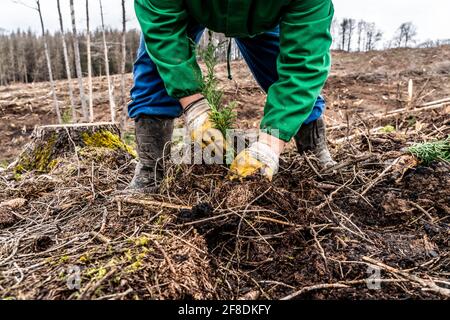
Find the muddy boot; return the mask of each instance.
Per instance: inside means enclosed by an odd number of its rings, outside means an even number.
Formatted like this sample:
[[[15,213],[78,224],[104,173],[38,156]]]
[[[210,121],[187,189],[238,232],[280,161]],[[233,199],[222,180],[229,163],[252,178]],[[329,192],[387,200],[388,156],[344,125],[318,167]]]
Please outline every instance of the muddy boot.
[[[157,191],[164,176],[163,159],[170,154],[170,144],[173,132],[173,119],[150,116],[142,116],[136,123],[136,138],[139,160],[139,162],[136,167],[134,178],[126,190],[133,192],[143,192],[152,193]]]
[[[295,141],[299,152],[303,154],[307,152],[312,152],[317,159],[320,169],[324,169],[329,168],[337,164],[333,159],[330,153],[327,145],[326,134],[326,127],[323,118],[319,118],[319,119],[309,124],[303,125],[298,133],[295,137]]]

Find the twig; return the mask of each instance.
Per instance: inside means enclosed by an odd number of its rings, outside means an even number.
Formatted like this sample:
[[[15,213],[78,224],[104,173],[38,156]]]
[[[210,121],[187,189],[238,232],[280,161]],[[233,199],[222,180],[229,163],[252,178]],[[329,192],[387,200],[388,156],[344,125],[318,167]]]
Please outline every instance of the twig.
[[[374,156],[370,154],[364,154],[359,156],[358,156],[339,163],[336,165],[332,167],[327,168],[322,172],[325,173],[326,173],[338,170],[344,168],[348,166],[357,164],[366,160],[367,160]]]
[[[400,158],[396,158],[384,171],[379,174],[377,178],[372,181],[361,193],[362,197],[363,196],[375,186],[395,165],[399,162]]]
[[[244,301],[251,301],[258,300],[261,295],[261,292],[258,290],[253,290],[255,291],[251,291],[239,297],[237,300]]]
[[[351,285],[355,285],[368,284],[368,282],[385,283],[399,283],[409,281],[402,279],[364,279],[360,280],[356,280],[344,281],[338,283],[330,284],[322,284],[306,287],[303,288],[281,299],[282,300],[290,300],[304,293],[316,290],[329,289],[333,289],[350,288]]]
[[[111,276],[113,275],[116,270],[116,268],[112,268],[105,276],[93,284],[88,285],[81,295],[79,296],[78,300],[86,300],[86,298],[92,293],[90,292],[95,292],[101,285],[101,284]]]
[[[308,155],[305,155],[305,159],[308,165],[320,179],[324,178],[322,176],[312,163],[311,160],[310,160]]]
[[[192,210],[192,206],[190,206],[178,205],[165,202],[149,200],[140,199],[136,199],[125,197],[119,197],[115,199],[124,203],[131,204],[146,206],[162,207],[165,208],[181,210]]]
[[[262,221],[264,221],[282,225],[298,228],[307,229],[308,227],[300,225],[275,219],[267,217],[261,216],[256,216],[255,219]]]
[[[104,231],[106,227],[108,212],[107,208],[105,206],[102,218],[101,228],[100,226],[99,234],[102,234]]]
[[[4,265],[15,256],[18,250],[20,243],[20,242],[24,236],[21,236],[16,240],[14,248],[12,253],[2,261],[0,261],[0,266]]]
[[[448,102],[450,103],[450,97],[442,99],[439,100],[436,100],[431,102],[425,103],[419,106],[420,107],[426,107],[431,106],[444,104]]]
[[[356,133],[356,134],[345,136],[347,137],[340,138],[335,140],[331,140],[332,143],[337,144],[341,144],[345,142],[350,141],[361,136],[362,135],[364,135],[364,133]],[[378,132],[385,127],[378,127],[369,130],[370,135],[382,135],[386,134],[382,132]],[[367,135],[364,136],[368,139]]]
[[[411,201],[408,201],[409,203],[417,209],[419,210],[427,216],[431,222],[434,222],[434,219],[428,211],[423,208],[419,205]]]
[[[448,289],[437,286],[435,282],[431,280],[427,280],[420,278],[405,271],[394,268],[376,260],[372,258],[368,257],[363,257],[362,260],[371,264],[379,267],[389,272],[400,275],[410,280],[419,284],[424,287],[423,290],[430,291],[440,294],[447,297],[450,297],[450,289]]]
[[[99,232],[90,232],[89,235],[93,237],[103,243],[107,244],[111,243],[112,240],[107,237],[103,235]]]
[[[112,294],[103,296],[99,298],[96,299],[98,300],[116,300],[116,299],[124,297],[133,292],[133,290],[134,289],[130,288],[125,291],[126,292]]]
[[[349,286],[344,284],[339,283],[336,283],[332,284],[322,284],[311,286],[305,287],[279,300],[290,300],[294,298],[307,292],[318,290],[327,289],[336,289],[349,288]]]
[[[326,200],[317,206],[308,210],[313,210],[317,212],[321,210],[327,205],[333,201],[333,197],[337,194],[343,189],[350,185],[355,181],[356,177],[353,177],[353,178],[347,181],[342,185],[339,187],[334,191],[327,196],[324,197],[325,199]]]
[[[314,240],[319,251],[324,261],[325,267],[328,272],[328,263],[325,252],[317,237],[317,233],[313,227],[311,225],[311,228],[310,228],[314,238]]]
[[[165,251],[162,247],[156,240],[152,240],[152,241],[160,252],[162,253],[168,265],[170,270],[173,274],[175,277],[177,274],[171,260]]]
[[[181,224],[180,226],[187,226],[199,224],[206,222],[223,218],[237,214],[234,212],[229,212],[227,213],[215,216],[202,219],[194,221]]]

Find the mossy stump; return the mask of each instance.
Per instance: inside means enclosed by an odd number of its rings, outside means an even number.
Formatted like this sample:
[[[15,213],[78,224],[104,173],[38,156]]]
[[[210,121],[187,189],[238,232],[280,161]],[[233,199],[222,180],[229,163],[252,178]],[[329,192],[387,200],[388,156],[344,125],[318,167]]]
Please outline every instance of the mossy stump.
[[[14,171],[19,174],[31,171],[36,171],[42,173],[50,172],[58,163],[58,159],[62,158],[67,155],[73,154],[85,148],[105,148],[113,150],[122,151],[131,155],[136,156],[134,150],[123,142],[120,137],[120,131],[116,124],[110,123],[93,123],[89,124],[55,125],[36,127],[31,137],[31,141],[26,147],[14,164]]]

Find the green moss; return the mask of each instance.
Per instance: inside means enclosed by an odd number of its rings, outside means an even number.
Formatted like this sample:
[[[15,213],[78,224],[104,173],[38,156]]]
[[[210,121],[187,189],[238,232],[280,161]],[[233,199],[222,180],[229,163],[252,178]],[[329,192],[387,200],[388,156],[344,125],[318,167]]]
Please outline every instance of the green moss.
[[[380,130],[382,133],[391,133],[396,131],[395,127],[391,125],[388,125],[384,127]]]
[[[104,267],[102,266],[98,268],[89,268],[85,273],[85,275],[95,281],[102,279],[106,275],[107,271],[108,270]]]
[[[111,131],[104,130],[93,133],[94,134],[84,133],[82,134],[82,138],[85,145],[89,147],[94,147],[98,148],[101,147],[110,149],[115,150],[121,150],[126,152],[130,154],[135,157],[137,157],[135,150],[123,142],[119,136],[110,132]]]
[[[72,123],[72,111],[69,109],[68,109],[64,111],[62,115],[62,123],[64,124],[68,124]]]
[[[138,238],[135,241],[135,245],[137,246],[141,246],[143,247],[148,245],[150,241],[150,239],[149,238],[145,236],[142,236]]]
[[[0,161],[0,168],[6,169],[7,168],[9,164],[8,161],[4,160],[2,161]]]
[[[45,144],[36,146],[33,151],[29,154],[23,155],[16,166],[14,170],[16,174],[22,174],[29,171],[36,171],[44,173],[48,172],[56,166],[58,160],[52,159],[53,155],[54,147],[57,139],[56,135],[52,135]]]
[[[122,264],[126,264],[124,271],[127,273],[133,273],[137,272],[141,270],[145,267],[145,260],[149,253],[154,251],[147,247],[150,240],[144,236],[133,240],[129,240],[137,247],[128,250],[124,252],[123,256],[121,258]]]
[[[59,161],[58,159],[56,159],[52,160],[48,165],[48,167],[51,171],[52,170],[58,165]]]
[[[59,264],[63,264],[67,262],[69,259],[69,257],[67,256],[62,256],[61,258],[60,256],[59,263]]]
[[[142,250],[142,252],[141,253],[135,252],[130,262],[133,262],[125,268],[125,272],[130,273],[134,273],[140,271],[144,266],[144,259],[146,258],[149,251],[148,249],[146,250]]]
[[[91,259],[89,255],[90,254],[86,254],[82,256],[77,260],[81,263],[84,264],[88,263]]]

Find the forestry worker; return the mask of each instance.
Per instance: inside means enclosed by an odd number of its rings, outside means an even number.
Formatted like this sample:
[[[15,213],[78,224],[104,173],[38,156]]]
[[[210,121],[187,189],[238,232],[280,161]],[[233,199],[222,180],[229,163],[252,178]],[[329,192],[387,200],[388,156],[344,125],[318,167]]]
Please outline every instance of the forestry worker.
[[[217,138],[216,131],[213,136],[207,132],[215,129],[210,116],[211,106],[202,94],[202,78],[196,55],[195,43],[199,42],[205,28],[234,39],[248,66],[259,85],[268,94],[261,123],[258,141],[252,144],[235,158],[231,166],[231,176],[242,178],[261,173],[270,180],[277,172],[279,158],[287,142],[294,138],[299,152],[312,151],[322,168],[335,164],[327,148],[323,115],[326,103],[320,94],[327,79],[330,67],[330,49],[332,41],[330,29],[334,11],[332,0],[135,0],[135,11],[142,30],[141,42],[134,68],[134,86],[131,92],[131,102],[129,106],[129,116],[135,120],[138,152],[140,158],[130,190],[154,189],[164,176],[160,159],[164,156],[167,144],[171,141],[174,119],[183,115],[190,136],[200,139],[204,148],[223,140]]]

